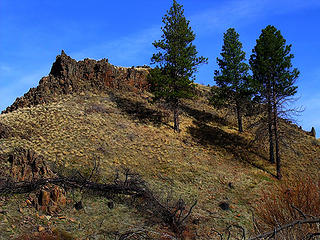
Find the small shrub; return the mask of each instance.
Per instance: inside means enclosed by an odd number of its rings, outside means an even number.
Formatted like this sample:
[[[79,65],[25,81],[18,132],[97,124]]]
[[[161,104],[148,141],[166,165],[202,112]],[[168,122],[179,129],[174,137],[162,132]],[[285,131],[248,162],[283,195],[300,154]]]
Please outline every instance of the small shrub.
[[[258,217],[258,227],[263,231],[271,230],[277,227],[300,219],[318,217],[320,216],[320,181],[315,181],[308,177],[299,177],[291,181],[284,181],[276,188],[269,191],[265,191],[261,200],[255,210]],[[311,232],[320,232],[316,225],[305,224],[305,225],[296,227],[295,229],[289,229],[281,239],[300,239],[300,237],[305,236]]]

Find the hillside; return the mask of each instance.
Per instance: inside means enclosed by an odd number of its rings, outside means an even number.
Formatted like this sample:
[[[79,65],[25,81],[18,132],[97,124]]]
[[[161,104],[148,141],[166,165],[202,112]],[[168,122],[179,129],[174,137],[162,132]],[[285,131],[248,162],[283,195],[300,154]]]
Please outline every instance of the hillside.
[[[181,133],[177,134],[172,130],[171,114],[160,105],[152,104],[151,94],[147,92],[147,68],[119,68],[110,64],[105,60],[98,61],[88,60],[77,62],[69,57],[63,52],[53,65],[50,75],[41,80],[38,87],[31,90],[0,115],[0,156],[7,156],[19,148],[30,149],[45,159],[53,172],[68,174],[75,170],[88,175],[94,167],[94,159],[99,162],[99,182],[112,182],[117,171],[126,168],[141,175],[155,193],[164,198],[184,199],[189,207],[196,199],[198,202],[192,213],[191,228],[197,239],[211,239],[212,229],[222,230],[230,223],[237,223],[252,231],[250,210],[259,199],[261,191],[278,183],[273,176],[276,167],[268,163],[266,147],[257,142],[252,142],[254,128],[242,134],[238,134],[233,117],[228,115],[226,110],[218,110],[210,106],[206,97],[210,89],[202,85],[197,86],[199,95],[196,99],[183,101],[181,124]],[[141,211],[122,199],[113,199],[114,208],[107,208],[108,198],[83,194],[84,209],[78,211],[73,208],[73,202],[81,197],[79,191],[67,191],[67,206],[59,212],[51,215],[37,210],[26,202],[31,194],[7,195],[0,196],[0,232],[2,239],[15,238],[26,232],[38,232],[39,228],[50,229],[57,228],[68,232],[78,239],[114,239],[116,235],[131,229],[146,228],[155,232],[169,232],[161,222],[151,222],[150,213]],[[320,142],[294,125],[286,122],[283,129],[295,138],[289,140],[290,145],[283,147],[283,170],[284,178],[290,178],[298,174],[306,174],[315,179],[319,177],[320,161]],[[8,173],[12,164],[6,157],[1,157],[3,174]],[[222,210],[219,206],[223,201],[230,204],[230,210]],[[246,127],[255,119],[247,119],[244,126]]]

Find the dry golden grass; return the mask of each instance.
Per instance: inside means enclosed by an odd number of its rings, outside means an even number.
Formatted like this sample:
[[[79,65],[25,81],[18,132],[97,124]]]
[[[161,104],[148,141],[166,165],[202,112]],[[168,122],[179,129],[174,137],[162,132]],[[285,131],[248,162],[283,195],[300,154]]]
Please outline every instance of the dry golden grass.
[[[203,239],[210,238],[211,229],[222,229],[230,223],[236,223],[244,226],[251,230],[251,215],[249,210],[253,202],[260,197],[260,191],[268,185],[275,185],[276,181],[273,176],[276,167],[268,163],[264,147],[256,144],[248,145],[253,136],[250,132],[238,134],[233,117],[226,117],[224,111],[214,109],[203,96],[193,100],[185,101],[181,117],[181,134],[173,133],[170,113],[162,110],[149,102],[149,94],[137,95],[133,93],[114,93],[98,95],[90,93],[57,98],[55,102],[30,108],[25,108],[0,116],[0,122],[13,128],[16,136],[6,139],[0,139],[0,153],[10,152],[16,147],[31,148],[66,171],[77,169],[84,173],[89,173],[93,166],[93,159],[101,159],[101,181],[108,181],[112,180],[116,170],[125,167],[142,175],[154,191],[163,196],[172,194],[176,198],[182,197],[190,204],[194,199],[198,199],[198,204],[192,215],[200,221],[196,226],[198,235]],[[67,216],[74,219],[83,227],[79,230],[68,229],[68,224],[59,222],[52,223],[80,238],[92,234],[96,234],[103,229],[108,229],[110,235],[136,227],[145,225],[143,214],[139,214],[125,205],[120,205],[110,212],[101,210],[106,206],[104,200],[87,197],[87,205],[90,210],[90,222],[85,220],[88,216],[79,212],[65,211]],[[319,174],[320,162],[320,145],[315,144],[314,139],[293,126],[287,126],[290,130],[298,133],[299,139],[291,143],[292,148],[285,148],[282,154],[284,177],[289,177],[301,171],[310,173],[311,177]],[[15,217],[10,218],[7,224],[0,224],[0,231],[10,227],[13,221],[22,221]],[[224,200],[230,203],[231,209],[227,211],[220,209],[218,204]],[[10,216],[17,210],[8,207]],[[31,216],[37,213],[29,209]],[[200,91],[207,91],[204,85]],[[21,233],[13,230],[11,234]],[[154,230],[161,227],[155,225]],[[229,188],[229,182],[233,187]]]

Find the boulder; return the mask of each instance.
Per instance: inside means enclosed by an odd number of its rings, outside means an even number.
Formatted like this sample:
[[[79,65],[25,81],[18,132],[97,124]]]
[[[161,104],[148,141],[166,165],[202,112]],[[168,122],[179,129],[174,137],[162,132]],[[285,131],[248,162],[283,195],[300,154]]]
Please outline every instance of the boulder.
[[[55,214],[61,211],[66,205],[66,193],[64,189],[59,186],[51,184],[49,184],[45,186],[39,191],[38,192],[34,198],[30,200],[34,205],[36,209],[50,215]]]

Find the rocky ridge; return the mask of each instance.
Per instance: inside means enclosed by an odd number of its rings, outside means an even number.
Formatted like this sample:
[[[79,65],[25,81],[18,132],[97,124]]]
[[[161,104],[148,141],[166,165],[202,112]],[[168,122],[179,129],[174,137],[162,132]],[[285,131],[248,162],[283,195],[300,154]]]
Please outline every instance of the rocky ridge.
[[[93,92],[98,92],[107,91],[108,89],[127,90],[137,92],[149,89],[148,88],[147,76],[150,68],[146,66],[134,68],[117,67],[109,63],[107,58],[98,61],[86,58],[82,61],[77,61],[69,56],[62,50],[61,54],[57,56],[55,61],[48,76],[44,77],[39,81],[39,85],[35,88],[31,88],[24,96],[17,98],[13,104],[1,113],[6,113],[11,112],[19,108],[28,107],[50,102],[56,96],[64,94],[80,93],[88,91]]]

